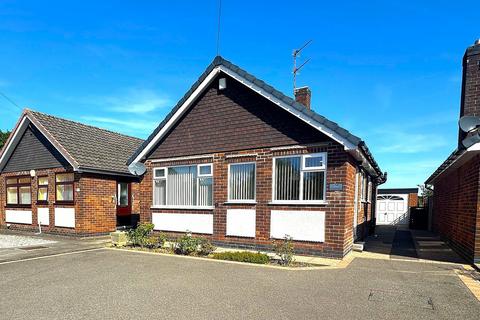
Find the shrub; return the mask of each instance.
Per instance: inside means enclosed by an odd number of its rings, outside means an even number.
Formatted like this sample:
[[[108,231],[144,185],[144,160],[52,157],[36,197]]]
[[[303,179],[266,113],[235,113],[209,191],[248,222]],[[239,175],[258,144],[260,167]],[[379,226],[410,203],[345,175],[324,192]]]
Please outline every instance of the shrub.
[[[279,241],[274,240],[273,243],[273,249],[276,254],[280,257],[279,263],[284,266],[287,266],[291,264],[294,260],[294,249],[293,240],[291,236],[285,235],[284,239]]]
[[[187,233],[181,237],[176,240],[178,241],[174,244],[172,244],[172,251],[179,254],[188,255],[208,255],[212,253],[216,249],[211,243],[208,239],[201,237],[193,237],[190,231],[187,231]]]
[[[154,224],[150,223],[143,223],[138,225],[136,229],[130,229],[127,234],[128,239],[132,246],[139,246],[144,247],[147,242],[147,239],[153,230],[154,226]]]
[[[185,255],[190,255],[197,252],[200,244],[200,239],[198,238],[193,237],[191,233],[187,231],[187,233],[181,237],[177,239],[176,250],[177,253]]]
[[[198,253],[199,255],[203,255],[206,256],[214,252],[216,248],[215,247],[209,240],[204,238],[200,238],[200,247]]]
[[[233,261],[253,263],[260,264],[266,264],[269,262],[269,258],[266,254],[250,252],[246,251],[242,251],[238,252],[226,252],[214,253],[212,257],[213,259]]]
[[[145,239],[144,246],[148,248],[153,249],[163,248],[164,245],[166,241],[166,237],[163,233],[159,233],[161,234],[151,235]]]

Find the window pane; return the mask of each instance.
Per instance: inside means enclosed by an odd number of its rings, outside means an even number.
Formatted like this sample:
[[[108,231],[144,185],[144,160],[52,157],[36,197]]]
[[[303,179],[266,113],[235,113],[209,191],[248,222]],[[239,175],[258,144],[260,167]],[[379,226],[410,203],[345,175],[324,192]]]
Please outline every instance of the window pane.
[[[168,186],[167,205],[189,206],[197,205],[196,201],[197,179],[197,166],[183,166],[181,167],[176,167],[168,168],[168,178],[167,182]]]
[[[155,169],[155,172],[154,177],[157,178],[161,177],[165,177],[165,169]]]
[[[70,182],[74,181],[74,174],[72,173],[66,173],[64,174],[57,174],[56,177],[56,181],[59,182]]]
[[[20,195],[19,196],[19,204],[31,204],[31,193],[30,186],[26,186],[24,187],[20,187],[19,190]]]
[[[10,185],[13,184],[17,184],[17,179],[15,178],[11,178],[6,180],[6,184]]]
[[[166,180],[164,179],[154,180],[154,205],[166,205]]]
[[[38,180],[38,185],[48,185],[48,177],[39,177]]]
[[[31,178],[29,177],[25,177],[23,178],[19,178],[19,184],[30,184],[31,182]]]
[[[275,200],[299,200],[300,176],[300,165],[301,157],[290,157],[288,158],[277,158],[275,161],[276,166],[275,169],[275,183],[276,187],[275,194]]]
[[[38,190],[38,195],[37,200],[40,201],[47,201],[48,199],[48,188],[46,187],[39,187]]]
[[[213,202],[213,178],[209,177],[202,177],[200,178],[199,179],[199,206],[212,206]]]
[[[202,165],[200,166],[199,167],[200,175],[211,175],[211,165]]]
[[[303,172],[303,200],[324,200],[324,171],[317,172]]]
[[[17,188],[15,187],[10,187],[8,188],[7,189],[7,203],[10,204],[17,204],[18,197],[17,192]]]
[[[322,167],[323,165],[323,156],[316,156],[314,157],[305,157],[305,168],[318,167]]]
[[[230,193],[229,198],[232,200],[255,200],[255,164],[250,163],[248,164],[234,164],[230,165],[230,178],[229,185]]]
[[[118,194],[119,192],[118,199],[118,205],[121,206],[128,206],[128,183],[119,183],[118,186]]]
[[[67,184],[69,185],[57,185],[56,188],[56,197],[57,201],[73,201],[73,185],[71,184]]]

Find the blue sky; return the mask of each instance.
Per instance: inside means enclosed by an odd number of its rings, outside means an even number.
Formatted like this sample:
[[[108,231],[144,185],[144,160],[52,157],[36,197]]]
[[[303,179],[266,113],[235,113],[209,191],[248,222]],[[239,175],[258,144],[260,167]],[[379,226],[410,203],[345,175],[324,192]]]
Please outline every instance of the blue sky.
[[[383,170],[390,174],[386,187],[411,187],[423,182],[428,176],[455,148],[461,84],[461,61],[465,48],[480,37],[478,22],[479,3],[474,1],[385,1],[371,2],[275,1],[223,0],[220,54],[287,94],[292,92],[291,51],[309,39],[313,40],[300,59],[312,58],[299,76],[297,84],[311,86],[313,109],[364,139]],[[217,0],[204,1],[51,1],[1,1],[0,6],[0,90],[22,106],[144,138],[148,135],[196,80],[216,54]],[[0,130],[12,129],[21,111],[0,97]]]

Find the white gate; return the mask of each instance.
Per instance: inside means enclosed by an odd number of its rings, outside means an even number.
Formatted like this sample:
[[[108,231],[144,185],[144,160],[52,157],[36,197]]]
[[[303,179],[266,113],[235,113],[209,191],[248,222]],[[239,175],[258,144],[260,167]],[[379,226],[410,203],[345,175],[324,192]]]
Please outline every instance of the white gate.
[[[389,225],[408,224],[409,220],[408,195],[406,194],[383,194],[377,196],[376,215],[376,225]]]

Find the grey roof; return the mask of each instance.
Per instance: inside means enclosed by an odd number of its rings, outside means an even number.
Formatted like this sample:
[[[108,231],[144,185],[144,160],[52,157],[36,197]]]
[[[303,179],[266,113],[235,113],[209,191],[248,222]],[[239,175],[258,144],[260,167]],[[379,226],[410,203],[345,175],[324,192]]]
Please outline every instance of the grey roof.
[[[418,188],[386,188],[384,189],[378,189],[377,193],[380,194],[403,194],[418,193]]]
[[[263,81],[250,74],[236,65],[226,60],[220,56],[217,56],[202,74],[199,78],[173,108],[169,114],[165,118],[129,159],[127,163],[131,163],[140,153],[154,138],[158,133],[191,95],[200,85],[215,67],[222,66],[236,73],[261,88],[286,104],[293,107],[298,111],[320,123],[336,133],[352,144],[361,148],[377,172],[382,175],[380,168],[373,158],[364,142],[358,137],[352,134],[347,130],[341,127],[336,123],[310,110],[290,97],[277,90]]]
[[[108,173],[130,174],[126,163],[130,155],[139,147],[143,140],[73,121],[63,119],[42,113],[26,109],[26,113],[31,116],[41,124],[56,141],[59,145],[65,149],[78,165],[79,170],[90,171],[100,171]]]

